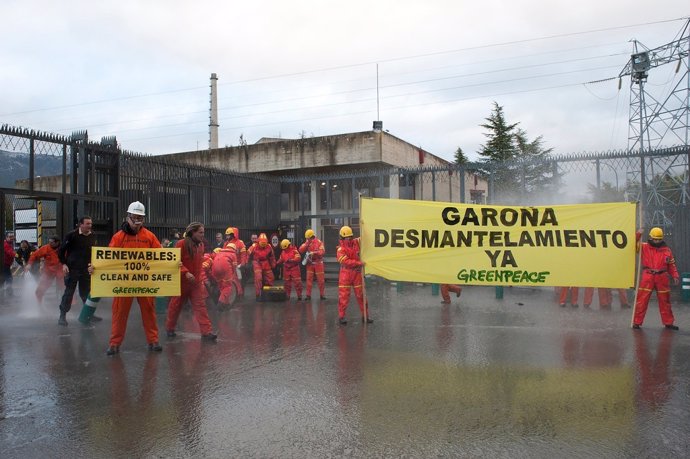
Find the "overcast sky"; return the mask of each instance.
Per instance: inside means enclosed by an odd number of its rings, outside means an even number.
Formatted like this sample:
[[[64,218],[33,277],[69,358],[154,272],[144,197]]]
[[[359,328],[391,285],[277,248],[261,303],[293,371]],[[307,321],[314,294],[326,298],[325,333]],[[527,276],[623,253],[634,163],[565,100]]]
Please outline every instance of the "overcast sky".
[[[76,130],[87,130],[92,141],[114,134],[124,150],[159,154],[208,148],[210,74],[218,74],[219,145],[237,145],[241,134],[251,144],[263,137],[320,136],[370,130],[377,117],[391,134],[449,160],[460,146],[472,160],[485,139],[482,124],[489,115],[494,101],[503,106],[508,123],[519,122],[530,138],[540,135],[556,154],[623,149],[627,147],[630,79],[625,78],[619,91],[617,80],[584,84],[618,76],[630,57],[633,38],[652,49],[676,39],[690,13],[688,0],[659,0],[652,2],[609,0],[550,1],[444,0],[257,1],[105,0],[93,1],[3,0],[0,57],[0,123],[67,135]],[[668,90],[675,64],[652,69],[647,87]],[[377,116],[377,63],[379,112]]]

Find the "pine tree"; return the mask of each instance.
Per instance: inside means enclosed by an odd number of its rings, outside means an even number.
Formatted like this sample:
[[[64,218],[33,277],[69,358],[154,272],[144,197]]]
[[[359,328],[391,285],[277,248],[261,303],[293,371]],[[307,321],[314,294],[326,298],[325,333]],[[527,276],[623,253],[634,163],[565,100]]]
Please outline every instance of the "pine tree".
[[[489,131],[484,134],[488,139],[487,143],[480,147],[479,155],[485,159],[485,162],[501,162],[514,159],[516,151],[514,140],[515,129],[519,123],[511,124],[507,124],[503,110],[503,107],[494,101],[492,114],[486,119],[487,123],[479,125]]]
[[[485,135],[488,140],[486,144],[481,146],[479,153],[487,167],[483,169],[483,175],[492,182],[493,193],[492,200],[506,204],[523,202],[526,198],[535,203],[536,193],[549,193],[553,198],[553,193],[557,193],[560,178],[552,163],[546,160],[553,149],[544,149],[542,136],[538,136],[534,140],[530,141],[525,131],[518,127],[519,123],[509,124],[506,120],[502,107],[494,101],[491,115],[486,119],[487,123],[479,125],[489,131]]]
[[[461,147],[458,147],[454,155],[454,163],[457,165],[464,165],[470,161],[464,153]]]

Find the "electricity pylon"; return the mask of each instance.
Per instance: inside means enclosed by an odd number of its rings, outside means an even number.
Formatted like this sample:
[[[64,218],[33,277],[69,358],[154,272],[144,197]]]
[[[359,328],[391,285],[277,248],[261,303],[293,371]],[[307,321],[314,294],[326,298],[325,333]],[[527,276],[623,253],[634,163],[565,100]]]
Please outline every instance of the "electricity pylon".
[[[619,74],[619,79],[630,75],[630,106],[628,152],[639,151],[641,160],[639,172],[629,180],[639,184],[639,195],[637,199],[644,208],[655,209],[643,214],[642,225],[671,227],[673,219],[671,214],[675,208],[690,203],[688,155],[678,154],[677,149],[663,149],[674,146],[688,146],[690,131],[690,20],[687,20],[674,41],[650,50],[635,39],[631,58]],[[646,84],[651,69],[676,62],[675,72],[668,92],[659,96],[648,90]]]

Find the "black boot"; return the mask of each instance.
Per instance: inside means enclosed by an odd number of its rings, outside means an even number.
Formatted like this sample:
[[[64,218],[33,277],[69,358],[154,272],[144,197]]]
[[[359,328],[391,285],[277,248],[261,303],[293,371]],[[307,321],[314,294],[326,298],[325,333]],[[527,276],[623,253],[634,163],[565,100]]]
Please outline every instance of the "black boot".
[[[58,324],[63,326],[67,326],[68,324],[66,318],[66,313],[62,312],[61,312],[58,320]]]
[[[107,350],[106,352],[107,356],[112,356],[119,353],[119,346],[110,346]]]

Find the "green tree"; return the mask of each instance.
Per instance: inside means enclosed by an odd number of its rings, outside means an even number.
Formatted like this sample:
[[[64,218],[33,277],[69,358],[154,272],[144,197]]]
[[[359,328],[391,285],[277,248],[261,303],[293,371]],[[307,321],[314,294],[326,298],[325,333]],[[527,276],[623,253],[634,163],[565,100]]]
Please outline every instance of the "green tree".
[[[465,155],[461,147],[458,147],[454,155],[454,163],[458,165],[464,165],[468,163],[469,161],[468,157]]]
[[[592,202],[596,203],[607,202],[625,202],[625,191],[617,189],[614,184],[606,181],[602,181],[600,188],[593,184],[587,184],[588,192],[591,196]]]
[[[510,124],[506,123],[503,107],[494,101],[492,114],[486,119],[487,123],[479,125],[489,131],[483,135],[488,139],[485,145],[480,146],[479,156],[483,157],[485,162],[501,162],[514,159],[517,153],[514,140],[515,129],[519,123]]]
[[[518,127],[519,123],[511,124],[507,122],[502,106],[494,101],[492,113],[481,126],[489,131],[484,134],[488,139],[485,145],[481,146],[479,153],[486,167],[482,171],[484,176],[491,182],[493,202],[517,203],[529,197],[531,202],[535,201],[536,193],[547,193],[553,197],[553,193],[557,193],[560,182],[560,177],[552,162],[547,160],[553,149],[544,147],[543,137],[539,136],[530,141],[526,131]]]

